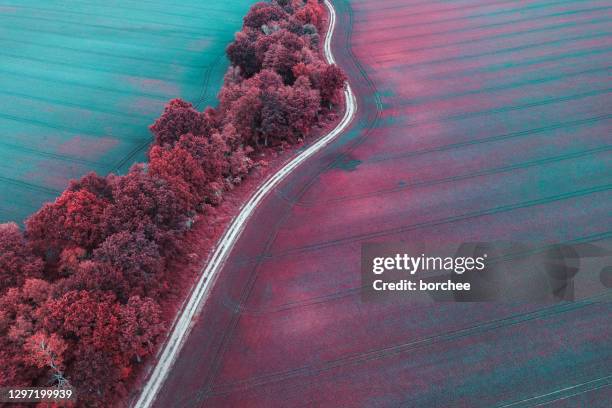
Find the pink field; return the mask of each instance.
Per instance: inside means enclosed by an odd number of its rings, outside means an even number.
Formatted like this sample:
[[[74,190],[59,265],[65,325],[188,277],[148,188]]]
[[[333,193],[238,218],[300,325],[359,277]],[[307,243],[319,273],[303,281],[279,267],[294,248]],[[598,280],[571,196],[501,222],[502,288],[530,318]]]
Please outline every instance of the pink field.
[[[334,39],[334,52],[359,97],[359,114],[352,127],[326,150],[300,167],[261,205],[238,241],[158,398],[156,407],[375,407],[382,406],[439,407],[524,406],[554,402],[556,406],[608,407],[612,394],[611,304],[588,299],[555,305],[487,303],[410,303],[398,298],[373,303],[361,302],[360,247],[363,242],[412,242],[445,243],[504,240],[543,244],[610,239],[612,200],[612,125],[609,66],[612,41],[609,30],[612,5],[594,1],[462,1],[451,3],[437,1],[363,0],[334,2],[340,20]]]

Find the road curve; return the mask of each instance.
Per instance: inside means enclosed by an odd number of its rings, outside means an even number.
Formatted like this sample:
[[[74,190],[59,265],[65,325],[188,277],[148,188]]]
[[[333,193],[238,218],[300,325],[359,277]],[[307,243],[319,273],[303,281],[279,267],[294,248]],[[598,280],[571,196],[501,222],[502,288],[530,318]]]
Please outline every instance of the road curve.
[[[357,109],[356,99],[349,83],[344,90],[346,104],[343,117],[334,129],[301,152],[263,183],[241,209],[221,238],[214,250],[195,287],[176,318],[171,331],[162,349],[158,354],[159,358],[151,374],[144,385],[137,401],[132,407],[137,408],[147,408],[151,406],[155,399],[180,351],[182,346],[190,331],[192,320],[205,302],[208,294],[234,245],[254,211],[268,193],[273,189],[289,174],[310,157],[321,150],[346,129],[354,117]],[[328,63],[334,64],[335,60],[331,48],[331,42],[336,22],[336,13],[329,0],[324,0],[329,13],[329,21],[327,33],[324,42],[324,56]]]

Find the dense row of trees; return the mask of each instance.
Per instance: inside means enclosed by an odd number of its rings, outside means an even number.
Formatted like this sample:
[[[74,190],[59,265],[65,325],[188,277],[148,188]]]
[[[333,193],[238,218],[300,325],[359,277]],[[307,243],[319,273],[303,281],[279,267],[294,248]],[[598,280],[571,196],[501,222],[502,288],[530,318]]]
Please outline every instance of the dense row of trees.
[[[278,0],[271,3],[256,3],[244,19],[243,27],[227,50],[231,64],[219,95],[219,106],[200,112],[187,102],[177,99],[170,101],[162,114],[150,128],[154,138],[147,163],[134,165],[127,174],[101,177],[91,173],[72,183],[54,202],[46,204],[26,221],[23,233],[15,223],[0,225],[0,384],[12,386],[69,384],[81,391],[80,402],[90,406],[108,406],[110,400],[126,394],[126,387],[143,358],[152,353],[165,328],[158,302],[166,296],[175,271],[169,267],[176,258],[182,256],[182,240],[196,218],[206,220],[206,208],[220,204],[225,192],[240,182],[254,165],[254,154],[264,149],[296,143],[304,138],[323,116],[339,102],[345,77],[340,69],[326,64],[319,55],[319,35],[324,17],[324,9],[317,0]]]

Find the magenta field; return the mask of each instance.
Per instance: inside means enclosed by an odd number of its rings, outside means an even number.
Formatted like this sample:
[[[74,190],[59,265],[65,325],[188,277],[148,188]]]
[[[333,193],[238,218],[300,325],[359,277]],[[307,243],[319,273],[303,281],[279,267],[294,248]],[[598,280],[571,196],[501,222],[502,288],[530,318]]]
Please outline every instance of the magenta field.
[[[432,244],[500,240],[540,243],[608,243],[611,237],[612,190],[611,35],[612,3],[597,1],[511,1],[333,0],[339,20],[332,46],[338,63],[347,73],[358,100],[359,111],[350,129],[291,175],[260,206],[237,242],[156,401],[156,407],[300,406],[359,407],[397,406],[422,407],[532,406],[537,405],[607,407],[612,396],[612,358],[609,293],[598,287],[571,303],[411,303],[399,298],[363,303],[359,262],[362,242],[423,242]]]

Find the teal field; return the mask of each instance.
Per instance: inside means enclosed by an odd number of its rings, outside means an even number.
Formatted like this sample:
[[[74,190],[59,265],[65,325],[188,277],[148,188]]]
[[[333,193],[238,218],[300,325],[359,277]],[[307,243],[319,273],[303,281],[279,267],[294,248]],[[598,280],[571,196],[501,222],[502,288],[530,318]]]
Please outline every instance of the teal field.
[[[180,97],[202,108],[213,103],[228,62],[223,52],[241,25],[241,20],[253,0],[227,0],[223,2],[186,0],[181,2],[165,1],[110,0],[105,2],[64,0],[56,1],[24,0],[0,1],[0,222],[14,221],[21,222],[44,202],[53,200],[67,185],[68,180],[92,171],[102,174],[125,171],[132,163],[143,160],[151,138],[147,126],[153,122],[170,98]]]

